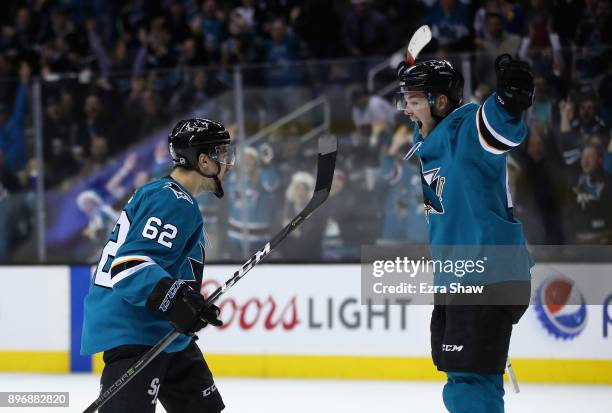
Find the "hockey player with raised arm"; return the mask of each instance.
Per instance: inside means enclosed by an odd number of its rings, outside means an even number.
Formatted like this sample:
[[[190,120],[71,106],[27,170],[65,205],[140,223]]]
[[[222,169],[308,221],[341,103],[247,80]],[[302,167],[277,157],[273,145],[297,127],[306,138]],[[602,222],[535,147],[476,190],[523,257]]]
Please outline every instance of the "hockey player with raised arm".
[[[224,177],[234,163],[235,157],[228,132],[222,124],[201,118],[181,120],[169,135],[169,147],[174,167],[170,175],[145,185],[134,194],[125,206],[103,250],[86,298],[81,353],[88,354],[102,352],[105,365],[101,380],[101,391],[107,390],[145,352],[173,329],[180,331],[181,335],[174,341],[139,374],[101,408],[100,412],[154,412],[158,398],[169,413],[205,412],[217,413],[224,409],[224,405],[205,360],[194,339],[194,334],[208,324],[220,326],[219,309],[214,305],[207,307],[200,291],[203,274],[206,240],[203,220],[194,196],[210,191],[220,198],[224,195],[222,184]]]
[[[401,65],[398,72],[400,87],[397,102],[400,109],[415,122],[415,143],[408,156],[416,155],[420,162],[425,211],[429,225],[429,242],[432,255],[439,254],[443,247],[448,251],[455,251],[464,246],[475,246],[480,249],[489,246],[501,246],[511,247],[518,253],[511,257],[511,269],[505,273],[503,266],[498,266],[491,283],[489,291],[505,291],[506,286],[518,287],[519,296],[512,296],[512,302],[488,302],[477,305],[450,305],[457,295],[436,294],[431,323],[432,358],[437,368],[448,375],[443,394],[444,404],[450,413],[500,413],[504,411],[503,373],[508,354],[512,325],[517,323],[526,309],[529,297],[531,260],[527,253],[521,224],[513,216],[511,195],[508,188],[507,153],[522,142],[527,133],[522,114],[532,104],[534,85],[529,65],[502,54],[495,62],[497,89],[482,105],[471,103],[462,105],[463,79],[460,73],[446,60],[432,60],[420,62],[413,66]],[[434,280],[441,280],[439,274],[434,274]]]

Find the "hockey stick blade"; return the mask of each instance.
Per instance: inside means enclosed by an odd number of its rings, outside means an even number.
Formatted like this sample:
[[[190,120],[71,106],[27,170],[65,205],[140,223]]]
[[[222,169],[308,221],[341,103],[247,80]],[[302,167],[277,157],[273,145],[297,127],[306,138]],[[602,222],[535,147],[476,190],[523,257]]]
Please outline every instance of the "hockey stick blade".
[[[431,41],[432,37],[432,33],[428,25],[424,25],[417,29],[411,38],[408,45],[406,55],[406,59],[408,66],[414,65],[418,56],[425,46]]]
[[[290,233],[316,210],[327,198],[331,189],[337,152],[337,140],[335,136],[328,135],[320,137],[318,142],[319,148],[315,188],[313,196],[305,208],[268,243],[249,258],[235,274],[208,297],[206,301],[207,305],[214,303],[222,294],[230,288],[267,255]],[[120,390],[181,334],[174,329],[166,335],[154,346],[149,350],[116,381],[85,409],[83,413],[94,413]]]

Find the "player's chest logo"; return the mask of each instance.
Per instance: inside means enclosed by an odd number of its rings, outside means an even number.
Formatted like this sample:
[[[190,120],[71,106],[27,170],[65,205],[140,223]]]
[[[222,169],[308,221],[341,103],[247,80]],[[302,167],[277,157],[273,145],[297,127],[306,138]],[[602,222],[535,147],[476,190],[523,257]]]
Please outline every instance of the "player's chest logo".
[[[437,214],[444,214],[444,209],[442,197],[445,182],[445,177],[440,175],[440,167],[429,170],[425,171],[424,172],[421,164],[421,177],[423,192],[424,208],[425,214],[428,220],[430,213]]]

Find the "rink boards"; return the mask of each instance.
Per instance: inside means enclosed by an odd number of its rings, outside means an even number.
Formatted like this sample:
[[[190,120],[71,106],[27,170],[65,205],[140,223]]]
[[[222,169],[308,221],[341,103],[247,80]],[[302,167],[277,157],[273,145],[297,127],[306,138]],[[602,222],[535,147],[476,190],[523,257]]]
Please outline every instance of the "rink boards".
[[[429,326],[430,306],[404,305],[372,306],[360,304],[360,267],[356,265],[260,265],[255,268],[217,303],[222,309],[223,329],[207,328],[200,333],[199,343],[214,373],[219,376],[329,378],[412,380],[437,380],[442,378],[429,359]],[[82,301],[88,287],[90,269],[86,267],[40,266],[34,267],[0,267],[0,371],[40,371],[44,372],[101,371],[101,358],[78,355],[82,318]],[[584,306],[581,317],[575,318],[575,309],[569,307],[558,312],[562,317],[543,317],[542,309],[531,306],[514,332],[510,352],[519,380],[527,382],[612,383],[612,291],[604,292],[601,304]],[[206,266],[203,291],[210,292],[236,270],[233,266]],[[612,274],[612,264],[597,264],[602,274]],[[577,264],[557,264],[556,269],[574,271]],[[570,330],[566,329],[568,319],[576,321]]]

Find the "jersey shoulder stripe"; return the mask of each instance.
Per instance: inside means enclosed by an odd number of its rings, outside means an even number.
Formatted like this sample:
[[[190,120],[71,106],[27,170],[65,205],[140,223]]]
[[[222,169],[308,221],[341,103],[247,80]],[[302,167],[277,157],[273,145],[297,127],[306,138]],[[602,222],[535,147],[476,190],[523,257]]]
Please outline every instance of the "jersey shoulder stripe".
[[[486,151],[496,155],[501,155],[513,148],[508,145],[497,139],[490,129],[487,127],[483,118],[482,107],[480,107],[476,114],[476,124],[478,133],[478,137],[481,145]]]
[[[521,118],[514,118],[509,114],[498,104],[494,98],[495,92],[480,106],[476,112],[475,120],[479,142],[485,151],[497,155],[503,154],[520,145],[526,134],[524,123]]]

